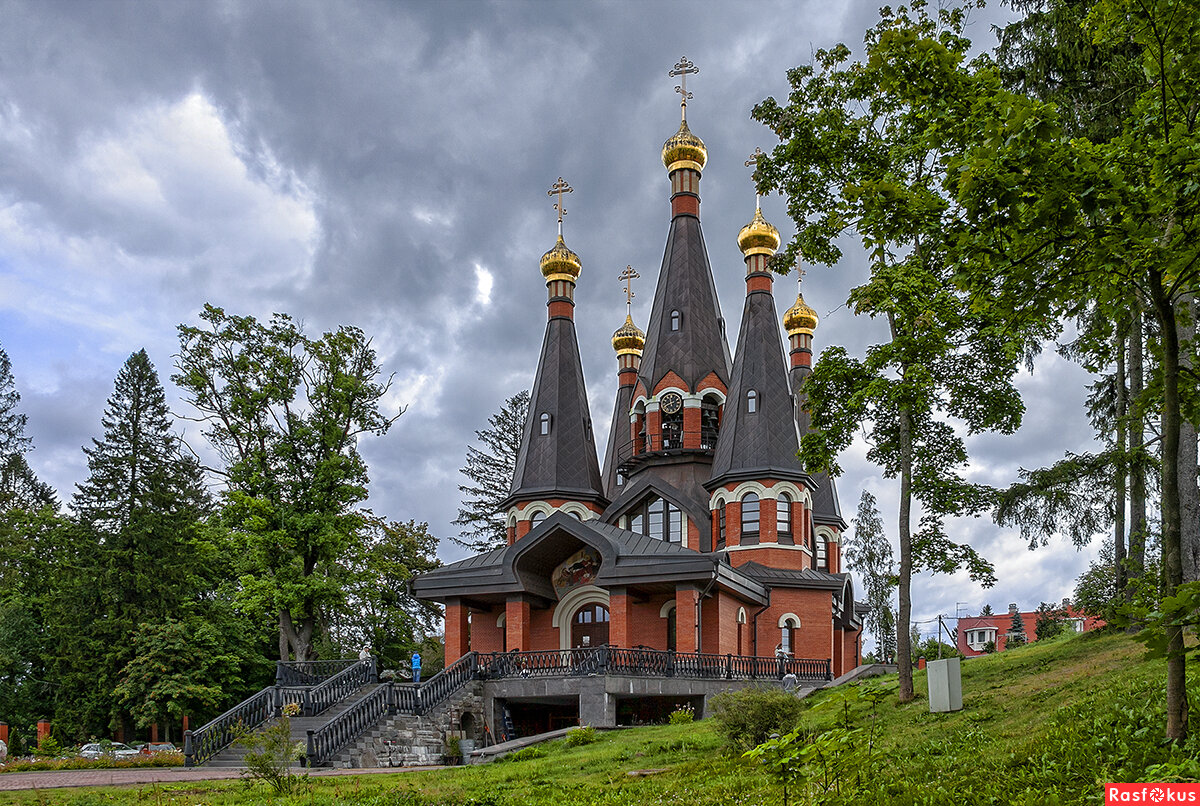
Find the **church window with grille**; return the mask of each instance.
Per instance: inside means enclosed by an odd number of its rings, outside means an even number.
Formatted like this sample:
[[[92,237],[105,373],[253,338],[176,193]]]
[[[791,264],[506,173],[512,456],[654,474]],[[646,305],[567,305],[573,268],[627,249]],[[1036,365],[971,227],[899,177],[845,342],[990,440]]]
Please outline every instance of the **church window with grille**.
[[[780,492],[776,500],[778,543],[785,545],[794,545],[791,508],[792,500],[789,494]]]
[[[544,412],[540,416],[539,420],[540,426],[540,435],[547,435],[550,433],[551,421],[551,414]]]
[[[757,391],[752,389],[748,391],[746,396],[747,406],[747,413],[756,413],[758,405],[758,395]]]
[[[825,571],[829,571],[828,544],[826,539],[821,535],[816,535],[815,539],[816,551],[816,566],[818,570]]]
[[[760,499],[755,493],[748,493],[742,498],[741,529],[741,544],[756,543],[758,538],[760,525]]]

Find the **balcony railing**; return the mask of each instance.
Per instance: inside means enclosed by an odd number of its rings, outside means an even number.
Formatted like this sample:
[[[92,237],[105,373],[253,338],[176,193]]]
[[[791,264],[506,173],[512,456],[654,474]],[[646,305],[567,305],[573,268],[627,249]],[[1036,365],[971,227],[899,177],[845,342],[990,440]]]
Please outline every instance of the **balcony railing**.
[[[725,654],[680,653],[647,649],[630,649],[611,647],[598,647],[582,649],[478,654],[478,677],[486,679],[577,676],[609,674],[643,677],[667,677],[721,680],[779,680],[790,674],[800,681],[827,681],[832,679],[831,661],[827,659],[769,658]]]

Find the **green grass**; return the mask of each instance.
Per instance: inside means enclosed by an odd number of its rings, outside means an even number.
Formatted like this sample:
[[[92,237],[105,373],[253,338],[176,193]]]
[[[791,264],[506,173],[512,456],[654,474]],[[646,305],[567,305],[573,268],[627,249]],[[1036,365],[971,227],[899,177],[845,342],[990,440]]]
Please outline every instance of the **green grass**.
[[[1100,784],[1107,781],[1200,780],[1199,742],[1177,750],[1162,744],[1164,663],[1143,661],[1141,646],[1125,636],[1091,634],[1039,643],[963,663],[964,710],[953,714],[929,714],[923,671],[915,675],[919,699],[900,707],[892,696],[879,707],[881,758],[838,803],[1104,803]],[[758,766],[726,751],[712,724],[705,720],[694,724],[600,732],[595,743],[570,748],[561,740],[546,745],[544,757],[436,771],[313,779],[302,794],[272,799],[264,787],[235,782],[207,782],[182,785],[0,793],[0,804],[170,804],[184,806],[266,803],[306,806],[349,803],[384,806],[564,806],[568,804],[676,804],[692,806],[780,803],[780,791]],[[828,712],[806,713],[805,724],[818,731],[830,725]],[[1200,687],[1192,686],[1192,703],[1200,702]],[[1193,714],[1192,727],[1200,733],[1200,714]],[[882,686],[896,687],[894,676],[882,679]],[[809,699],[814,703],[837,693],[826,692]]]

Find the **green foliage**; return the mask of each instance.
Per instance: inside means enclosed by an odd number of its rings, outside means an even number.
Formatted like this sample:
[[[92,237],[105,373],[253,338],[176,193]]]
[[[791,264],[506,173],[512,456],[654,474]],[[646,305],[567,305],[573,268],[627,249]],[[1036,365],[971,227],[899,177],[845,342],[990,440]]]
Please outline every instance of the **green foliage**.
[[[245,735],[236,740],[236,744],[245,749],[243,777],[249,781],[259,781],[265,783],[275,794],[293,794],[307,781],[307,775],[294,774],[292,765],[304,755],[304,745],[300,742],[293,742],[290,735],[290,719],[284,714],[276,723]]]
[[[690,704],[686,704],[671,712],[668,717],[668,724],[674,725],[689,724],[693,722],[695,718],[695,713],[693,708]]]
[[[444,743],[443,752],[443,756],[452,763],[456,763],[457,761],[462,759],[463,755],[461,748],[461,740],[457,737],[448,737]]]
[[[1042,602],[1037,609],[1037,617],[1035,625],[1036,640],[1043,640],[1061,635],[1069,629],[1068,618],[1066,611],[1049,603]]]
[[[1006,635],[1006,648],[1010,648],[1022,645],[1026,643],[1027,639],[1023,617],[1020,612],[1017,610],[1012,613],[1009,629]]]
[[[743,750],[764,743],[773,734],[788,732],[796,725],[804,708],[804,704],[794,693],[775,688],[750,687],[739,691],[721,693],[711,699],[712,717],[716,723],[719,731],[734,748]]]
[[[852,685],[841,688],[812,708],[814,712],[830,711],[836,715],[834,727],[819,732],[800,724],[782,736],[775,736],[744,753],[744,757],[759,761],[782,787],[784,806],[789,803],[789,790],[806,801],[831,795],[852,798],[874,779],[875,769],[880,760],[877,712],[879,704],[886,697],[886,690],[876,685]],[[860,725],[861,718],[855,707],[860,703],[866,703],[870,711],[865,715],[866,727]]]
[[[207,305],[201,314],[204,327],[179,326],[181,346],[174,378],[206,424],[205,433],[226,463],[221,472],[228,481],[222,508],[223,519],[241,540],[237,552],[241,602],[248,610],[274,613],[280,629],[281,658],[309,659],[317,634],[328,626],[319,620],[338,609],[346,598],[336,570],[363,531],[367,517],[353,508],[367,496],[367,467],[356,447],[363,434],[384,435],[398,416],[386,417],[379,408],[391,381],[381,381],[376,356],[366,336],[358,328],[342,327],[313,340],[289,316],[277,314],[266,324]]]
[[[182,753],[157,752],[146,755],[140,754],[134,758],[118,759],[109,756],[93,760],[80,757],[61,758],[48,755],[44,758],[26,759],[10,759],[9,763],[0,765],[0,773],[70,770],[113,769],[171,767],[181,767],[184,762]],[[60,748],[56,754],[62,754]]]
[[[502,760],[514,762],[519,762],[542,758],[546,756],[546,750],[540,746],[536,745],[531,745],[504,756]]]
[[[474,433],[483,447],[468,446],[466,464],[460,471],[470,482],[458,488],[464,497],[454,524],[463,527],[459,536],[450,538],[456,543],[478,552],[485,552],[506,545],[506,515],[499,505],[509,496],[529,406],[531,392],[524,390],[505,401],[500,410],[489,418],[489,428]]]
[[[897,585],[891,545],[886,535],[875,497],[868,490],[862,490],[857,516],[853,522],[853,532],[843,540],[843,550],[848,569],[856,572],[863,581],[865,596],[861,597],[871,608],[865,619],[866,625],[874,637],[882,657],[890,657],[895,651],[895,627],[892,605],[893,591]]]
[[[565,743],[567,747],[577,747],[595,743],[599,738],[595,727],[589,725],[587,726],[581,726],[568,732],[565,738]]]

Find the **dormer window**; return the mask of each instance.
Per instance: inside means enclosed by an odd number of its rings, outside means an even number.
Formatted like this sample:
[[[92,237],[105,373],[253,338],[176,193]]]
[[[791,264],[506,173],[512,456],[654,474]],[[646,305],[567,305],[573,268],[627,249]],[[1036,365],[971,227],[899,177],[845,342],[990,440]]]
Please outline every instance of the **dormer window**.
[[[681,312],[678,310],[672,310],[670,316],[670,329],[673,331],[679,331],[681,327]]]
[[[540,426],[540,435],[547,435],[550,433],[551,421],[551,414],[543,412],[540,416],[539,420]]]
[[[748,391],[746,396],[747,406],[747,413],[757,413],[758,396],[757,391],[752,389]]]

